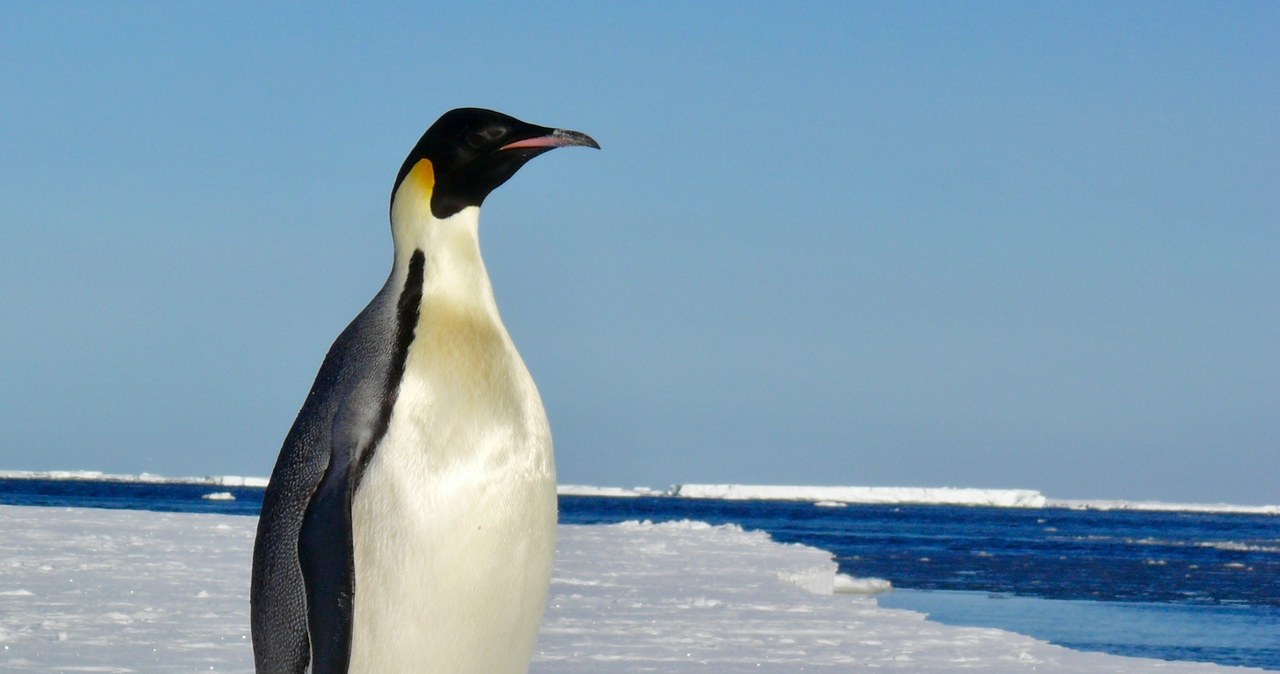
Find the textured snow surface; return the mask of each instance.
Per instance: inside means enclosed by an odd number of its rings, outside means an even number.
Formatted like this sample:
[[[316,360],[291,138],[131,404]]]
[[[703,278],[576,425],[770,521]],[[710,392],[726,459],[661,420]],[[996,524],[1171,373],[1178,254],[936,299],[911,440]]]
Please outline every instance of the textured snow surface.
[[[1195,663],[1173,663],[1076,652],[999,630],[949,627],[926,621],[921,614],[879,608],[873,598],[832,593],[836,568],[827,552],[808,547],[773,543],[764,533],[687,522],[654,525],[636,522],[612,526],[561,526],[551,600],[531,672],[541,674],[804,672],[859,672],[876,669],[906,672],[1188,672],[1248,671]],[[247,595],[255,518],[217,515],[0,506],[0,670],[19,672],[251,672]]]
[[[871,595],[883,593],[892,590],[892,585],[890,581],[884,579],[871,577],[865,578],[857,578],[844,574],[836,574],[834,581],[834,592],[848,594],[864,594]]]

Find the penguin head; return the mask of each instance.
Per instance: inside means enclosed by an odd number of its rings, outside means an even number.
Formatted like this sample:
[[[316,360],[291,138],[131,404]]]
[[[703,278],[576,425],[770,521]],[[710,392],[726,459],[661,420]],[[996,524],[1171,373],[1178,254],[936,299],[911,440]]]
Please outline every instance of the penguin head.
[[[407,157],[399,172],[392,190],[393,202],[402,182],[413,173],[433,182],[430,189],[430,209],[434,217],[444,219],[469,206],[480,206],[487,195],[505,182],[529,160],[554,148],[568,146],[600,147],[595,140],[583,133],[533,125],[496,111],[477,108],[458,108],[445,113],[425,133]]]

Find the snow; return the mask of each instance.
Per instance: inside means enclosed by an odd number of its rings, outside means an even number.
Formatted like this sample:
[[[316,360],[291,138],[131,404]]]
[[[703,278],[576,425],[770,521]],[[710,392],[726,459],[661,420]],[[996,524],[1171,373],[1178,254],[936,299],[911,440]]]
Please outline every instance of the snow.
[[[557,493],[561,495],[584,496],[617,497],[666,496],[666,492],[645,487],[622,488],[618,487],[601,487],[593,486],[560,484],[557,488]]]
[[[834,579],[833,591],[836,593],[873,595],[891,591],[893,586],[890,581],[883,579],[870,577],[866,578],[857,578],[844,574],[837,574]]]
[[[683,484],[673,488],[672,495],[686,498],[792,500],[870,504],[926,504],[1037,508],[1046,506],[1046,498],[1037,491],[1017,489],[869,487],[702,484]]]
[[[1037,490],[933,487],[790,486],[784,485],[680,484],[661,492],[640,487],[632,489],[572,487],[576,490],[595,489],[601,495],[642,495],[735,500],[787,500],[810,501],[820,507],[837,507],[849,504],[878,504],[887,505],[910,504],[1032,508],[1052,508],[1186,512],[1272,515],[1280,515],[1280,505],[1243,505],[1220,503],[1188,503],[1116,500],[1089,500],[1048,498]]]
[[[1048,502],[1048,506],[1074,509],[1182,512],[1275,515],[1280,515],[1280,505],[1264,505],[1256,506],[1219,503],[1210,504],[1200,503],[1179,503],[1144,501],[1106,500],[1081,500],[1053,499]]]
[[[205,479],[222,486],[233,487],[252,487],[265,488],[268,484],[270,478],[262,477],[225,475],[223,476],[212,476]]]
[[[880,608],[873,597],[835,593],[847,586],[875,587],[874,579],[839,580],[830,553],[810,547],[774,543],[765,533],[693,522],[655,524],[631,522],[612,526],[560,526],[550,603],[531,672],[537,674],[715,673],[891,670],[909,672],[1213,673],[1243,670],[1198,663],[1173,663],[1073,651],[995,629],[951,627],[929,622],[920,613]],[[247,593],[255,518],[238,516],[0,506],[0,670],[14,672],[252,672]]]
[[[248,487],[265,488],[268,483],[268,478],[229,475],[197,477],[167,477],[150,473],[132,474],[113,474],[96,471],[81,470],[73,471],[23,471],[1,470],[0,479],[30,479],[86,481],[131,482],[158,484],[194,484],[233,487]]]

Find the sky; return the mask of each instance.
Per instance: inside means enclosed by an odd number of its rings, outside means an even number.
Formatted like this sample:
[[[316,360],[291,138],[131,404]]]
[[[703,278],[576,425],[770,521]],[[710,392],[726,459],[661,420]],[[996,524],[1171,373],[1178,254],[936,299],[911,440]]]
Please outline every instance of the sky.
[[[383,284],[391,264],[388,194],[403,157],[440,113],[458,106],[490,107],[542,125],[587,131],[604,150],[561,149],[531,163],[485,202],[480,238],[504,320],[541,390],[555,438],[561,483],[658,487],[685,482],[1029,488],[1060,498],[1121,498],[1266,504],[1280,502],[1280,4],[1267,2],[687,3],[410,3],[367,6],[224,3],[0,3],[0,469],[266,475],[331,341]]]

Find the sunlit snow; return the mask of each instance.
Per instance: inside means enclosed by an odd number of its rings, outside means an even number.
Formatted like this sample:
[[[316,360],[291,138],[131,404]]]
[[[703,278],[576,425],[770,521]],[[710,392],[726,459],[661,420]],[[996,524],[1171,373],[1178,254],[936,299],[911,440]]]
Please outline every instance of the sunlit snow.
[[[705,498],[739,500],[757,499],[780,500],[810,500],[814,501],[873,504],[937,504],[1005,507],[1043,507],[1046,503],[1045,497],[1037,491],[1013,489],[938,488],[807,486],[710,484],[685,484],[674,487],[672,495],[689,498]]]
[[[1198,663],[1171,663],[1073,651],[994,629],[949,627],[927,621],[919,613],[879,608],[872,597],[834,593],[860,584],[858,579],[839,579],[829,553],[809,547],[773,543],[765,533],[687,522],[654,525],[634,522],[611,526],[561,526],[550,603],[532,670],[536,674],[707,673],[893,670],[904,672],[1192,672],[1245,671]],[[247,592],[254,517],[131,511],[0,506],[0,670],[30,672],[251,672]]]
[[[0,479],[33,479],[79,481],[134,482],[157,484],[203,484],[230,487],[266,487],[269,478],[228,475],[197,477],[168,477],[151,473],[131,474],[115,474],[86,470],[64,471],[55,470],[49,471],[26,471],[0,470]]]
[[[1221,513],[1280,515],[1280,505],[1246,505],[1222,503],[1193,503],[1117,500],[1094,500],[1050,498],[1035,490],[932,487],[791,486],[787,485],[697,484],[680,484],[661,491],[640,487],[630,489],[612,487],[560,486],[560,494],[607,496],[665,496],[687,498],[738,500],[777,500],[812,501],[816,506],[837,507],[849,504],[895,505],[899,504],[1026,508],[1050,508]]]

